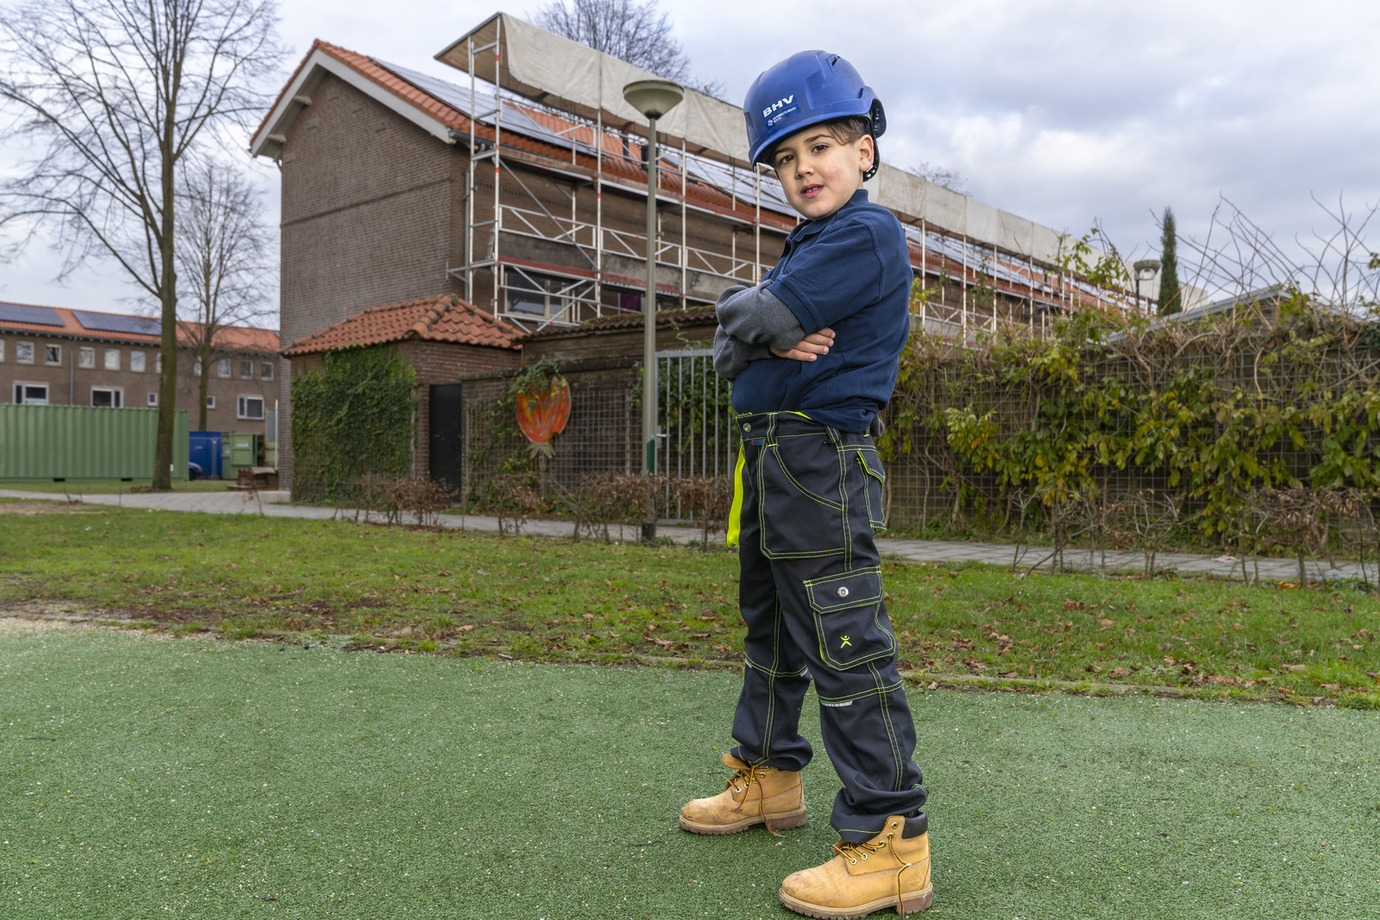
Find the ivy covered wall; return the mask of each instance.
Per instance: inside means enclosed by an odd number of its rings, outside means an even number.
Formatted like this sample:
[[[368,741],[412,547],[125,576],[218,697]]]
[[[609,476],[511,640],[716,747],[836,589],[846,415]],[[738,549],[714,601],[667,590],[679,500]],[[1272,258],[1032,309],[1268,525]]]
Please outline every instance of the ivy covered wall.
[[[924,334],[914,338],[905,355],[882,446],[890,460],[893,524],[918,528],[942,516],[951,524],[976,521],[998,532],[1031,515],[1047,516],[1071,502],[1109,503],[1148,493],[1172,504],[1184,532],[1210,544],[1221,544],[1254,492],[1277,487],[1380,489],[1380,327],[1372,319],[1320,309],[1302,295],[1292,293],[1266,305],[1244,306],[1189,322],[1120,321],[1089,310],[1063,322],[1046,338],[1005,335],[974,349],[955,348]]]
[[[381,346],[325,352],[318,365],[295,370],[292,384],[292,448],[294,460],[293,498],[305,501],[339,500],[348,497],[355,483],[366,476],[402,478],[410,475],[413,452],[416,373],[391,347]]]

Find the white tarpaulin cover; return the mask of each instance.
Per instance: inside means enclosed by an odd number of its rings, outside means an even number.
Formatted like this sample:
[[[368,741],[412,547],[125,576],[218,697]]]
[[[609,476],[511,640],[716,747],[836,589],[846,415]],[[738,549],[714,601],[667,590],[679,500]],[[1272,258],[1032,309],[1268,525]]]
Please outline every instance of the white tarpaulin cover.
[[[622,87],[632,81],[657,78],[654,74],[501,12],[496,14],[436,55],[438,60],[469,72],[470,45],[474,48],[474,75],[538,102],[594,120],[602,120],[606,128],[646,135],[646,118],[623,100]],[[1060,233],[956,193],[884,163],[870,186],[873,200],[913,220],[921,220],[975,242],[1048,263],[1058,256]],[[679,142],[684,141],[686,151],[746,167],[748,148],[742,108],[686,87],[684,101],[657,122],[659,131]]]

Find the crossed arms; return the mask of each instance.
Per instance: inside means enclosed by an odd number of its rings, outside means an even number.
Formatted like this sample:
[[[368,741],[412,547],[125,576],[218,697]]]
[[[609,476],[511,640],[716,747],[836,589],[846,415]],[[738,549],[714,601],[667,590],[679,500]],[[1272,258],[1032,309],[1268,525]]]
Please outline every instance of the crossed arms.
[[[753,361],[774,356],[791,360],[808,362],[826,354],[834,343],[834,331],[828,327],[806,334],[799,320],[787,305],[769,291],[765,283],[753,286],[734,285],[724,291],[717,300],[716,311],[719,325],[715,335],[714,350],[714,368],[720,376],[733,379]]]

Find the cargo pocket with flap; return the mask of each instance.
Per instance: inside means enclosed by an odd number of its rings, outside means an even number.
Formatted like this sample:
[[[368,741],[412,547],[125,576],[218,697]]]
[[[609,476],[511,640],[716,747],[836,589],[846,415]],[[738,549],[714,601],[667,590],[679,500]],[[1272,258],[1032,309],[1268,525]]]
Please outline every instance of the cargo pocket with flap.
[[[804,582],[819,639],[821,658],[836,669],[848,669],[873,661],[891,657],[895,651],[895,638],[885,617],[880,572],[880,566],[871,566]]]

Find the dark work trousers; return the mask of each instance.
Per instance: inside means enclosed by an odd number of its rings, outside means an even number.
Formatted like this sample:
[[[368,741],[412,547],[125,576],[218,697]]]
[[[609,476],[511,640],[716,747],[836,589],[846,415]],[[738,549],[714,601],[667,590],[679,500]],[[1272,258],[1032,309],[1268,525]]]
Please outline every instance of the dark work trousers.
[[[737,499],[740,561],[740,609],[747,626],[744,684],[733,722],[734,754],[744,762],[799,772],[812,759],[812,747],[798,731],[800,710],[812,676],[821,708],[821,727],[825,748],[844,786],[835,798],[831,823],[845,841],[863,842],[879,833],[887,816],[914,814],[926,802],[922,773],[914,763],[915,729],[897,667],[895,638],[885,607],[874,529],[883,524],[883,473],[871,435],[844,434],[794,413],[740,415],[738,425],[742,441]]]

